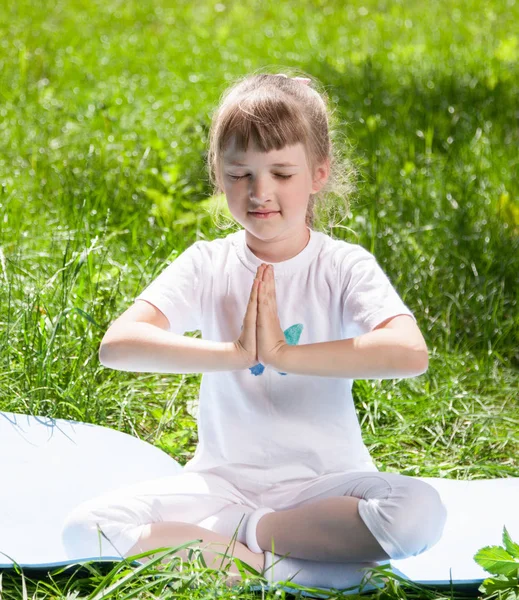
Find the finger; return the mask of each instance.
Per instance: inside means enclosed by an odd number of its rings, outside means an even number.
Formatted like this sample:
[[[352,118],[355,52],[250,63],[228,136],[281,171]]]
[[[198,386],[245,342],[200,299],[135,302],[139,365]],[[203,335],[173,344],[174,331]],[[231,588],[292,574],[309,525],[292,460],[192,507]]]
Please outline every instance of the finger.
[[[258,299],[259,291],[260,279],[256,278],[253,285],[253,293],[251,307],[251,311],[253,312],[254,316],[254,322],[256,322],[257,314]]]
[[[255,283],[257,279],[257,282],[261,281],[263,274],[263,270],[262,265],[260,265],[257,270],[255,278]],[[256,282],[256,290],[260,288],[259,287]]]
[[[254,322],[256,314],[256,310],[257,296],[256,292],[257,286],[257,280],[255,279],[252,287],[248,302],[245,317],[246,322]]]
[[[258,294],[265,290],[265,276],[266,266],[267,265],[263,264],[258,268],[257,276],[258,280]]]
[[[261,285],[262,290],[263,290],[265,302],[266,303],[268,302],[267,298],[270,292],[271,283],[270,272],[270,267],[266,264]]]
[[[270,266],[268,270],[267,279],[268,283],[269,293],[272,294],[274,289],[274,278],[273,267]]]
[[[269,280],[270,278],[270,286],[273,299],[275,302],[276,296],[275,288],[275,284],[274,271],[272,267],[270,270],[269,276],[270,274]]]
[[[247,307],[247,316],[250,320],[254,322],[256,317],[257,307],[256,309],[257,304],[258,292],[259,278],[257,275],[253,281],[250,295],[249,300]]]
[[[268,269],[268,265],[262,264],[260,268],[261,268],[261,275],[262,281],[265,281],[267,276]]]
[[[259,267],[258,271],[258,275],[257,276],[261,285],[258,286],[258,290],[261,291],[264,285],[265,284],[261,282],[264,282],[265,278],[265,268],[263,264]]]
[[[258,302],[257,304],[258,316],[259,318],[259,313],[263,312],[264,308],[267,303],[267,298],[268,288],[266,278],[265,269],[262,269],[262,273],[263,279],[260,279],[258,283]]]
[[[264,297],[268,294],[269,288],[269,270],[267,266],[264,271],[261,286],[262,292],[263,290]]]
[[[256,276],[253,281],[249,298],[249,302],[252,302],[254,297],[257,292],[257,286],[258,278],[258,274],[256,274]]]
[[[256,302],[259,294],[261,281],[262,279],[262,274],[261,267],[260,267],[257,272],[256,277],[253,284],[253,292]]]
[[[274,272],[273,267],[270,267],[268,277],[268,291],[270,306],[271,310],[273,314],[277,314],[277,305],[276,300],[275,285]]]

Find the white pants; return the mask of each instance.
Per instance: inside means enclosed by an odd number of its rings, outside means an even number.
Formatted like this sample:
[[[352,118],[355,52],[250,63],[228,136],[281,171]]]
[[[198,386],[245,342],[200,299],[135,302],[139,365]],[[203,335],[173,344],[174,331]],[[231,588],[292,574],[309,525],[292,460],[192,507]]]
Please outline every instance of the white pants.
[[[262,507],[268,507],[280,512],[329,497],[352,496],[360,499],[358,509],[360,517],[391,559],[399,559],[419,554],[430,548],[440,539],[446,520],[447,512],[438,492],[429,484],[417,478],[392,473],[376,472],[328,473],[315,479],[279,484],[268,489],[244,489],[213,473],[183,473],[127,486],[82,503],[67,516],[61,537],[70,558],[103,557],[122,557],[139,539],[144,525],[155,522],[172,521],[195,524],[231,538],[235,533],[243,517]],[[238,541],[245,543],[242,526],[237,537]]]

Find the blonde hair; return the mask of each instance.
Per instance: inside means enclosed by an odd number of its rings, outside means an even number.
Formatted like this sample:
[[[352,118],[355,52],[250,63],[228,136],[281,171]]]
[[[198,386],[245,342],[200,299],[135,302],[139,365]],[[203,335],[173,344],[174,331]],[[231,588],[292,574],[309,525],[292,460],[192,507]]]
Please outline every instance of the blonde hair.
[[[339,137],[338,128],[330,129],[330,123],[337,126],[334,113],[329,107],[329,99],[324,89],[317,90],[318,83],[315,79],[304,75],[309,81],[308,85],[290,77],[266,73],[256,73],[236,80],[222,95],[219,105],[213,113],[209,135],[208,162],[209,178],[215,197],[222,194],[223,153],[233,139],[239,152],[245,152],[251,141],[254,148],[261,152],[281,149],[288,145],[303,143],[309,167],[312,173],[328,159],[330,163],[330,173],[327,181],[318,193],[310,195],[306,216],[306,224],[313,229],[325,229],[337,226],[333,222],[338,214],[342,220],[350,215],[350,199],[355,187],[356,170],[351,160],[342,153],[349,145],[345,138],[341,144],[334,145],[334,138]],[[232,221],[220,228],[227,229],[236,223]],[[218,207],[213,214],[221,214]]]

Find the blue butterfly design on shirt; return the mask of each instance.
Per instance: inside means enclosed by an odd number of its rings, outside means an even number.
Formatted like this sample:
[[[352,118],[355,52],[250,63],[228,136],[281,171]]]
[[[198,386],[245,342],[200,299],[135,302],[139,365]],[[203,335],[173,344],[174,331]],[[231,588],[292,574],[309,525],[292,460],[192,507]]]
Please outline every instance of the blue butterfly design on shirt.
[[[297,345],[301,336],[303,329],[303,324],[295,324],[283,331],[287,344],[292,345]],[[256,376],[262,375],[265,369],[264,364],[259,363],[254,366],[249,368],[252,374]],[[287,375],[287,373],[277,372],[281,375]]]

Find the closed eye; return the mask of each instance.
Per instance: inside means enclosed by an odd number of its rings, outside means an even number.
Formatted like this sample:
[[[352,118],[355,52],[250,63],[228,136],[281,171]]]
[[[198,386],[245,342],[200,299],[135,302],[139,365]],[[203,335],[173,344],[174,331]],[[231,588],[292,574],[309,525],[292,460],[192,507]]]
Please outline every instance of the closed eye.
[[[292,177],[294,175],[289,175],[273,174],[277,177],[284,179],[288,179]],[[248,176],[249,175],[239,176],[234,176],[229,174],[228,176],[233,180],[238,180]]]

